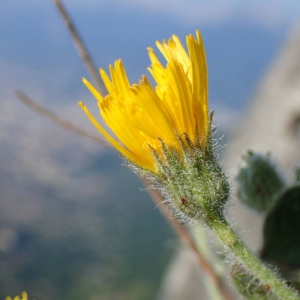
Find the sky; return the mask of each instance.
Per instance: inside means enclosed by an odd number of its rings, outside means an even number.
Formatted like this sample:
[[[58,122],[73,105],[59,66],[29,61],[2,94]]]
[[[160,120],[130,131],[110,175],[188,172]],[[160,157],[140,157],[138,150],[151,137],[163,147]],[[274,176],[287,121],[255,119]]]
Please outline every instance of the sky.
[[[206,47],[208,61],[210,84],[210,98],[212,105],[218,104],[229,110],[244,108],[252,95],[259,80],[299,16],[300,6],[296,1],[193,1],[91,1],[70,1],[64,1],[89,48],[98,66],[107,69],[108,65],[118,58],[122,58],[132,83],[136,82],[146,70],[149,63],[146,50],[148,46],[154,47],[156,40],[168,39],[174,33],[184,40],[186,34],[194,33],[197,28],[201,30]],[[81,77],[87,75],[73,48],[71,41],[51,1],[23,1],[4,1],[0,14],[1,37],[0,58],[3,81],[7,91],[19,88],[29,92],[33,89],[48,89],[43,98],[51,105],[61,98],[74,97],[75,102],[86,93],[81,83]]]
[[[122,58],[132,84],[138,81],[142,74],[146,74],[149,63],[146,48],[150,46],[155,47],[155,41],[167,39],[174,33],[184,40],[185,36],[200,28],[205,43],[209,73],[209,96],[211,109],[215,109],[216,123],[225,129],[233,126],[247,106],[259,83],[290,32],[297,22],[300,12],[300,4],[295,1],[168,1],[138,1],[134,0],[122,1],[80,1],[68,0],[65,4],[89,49],[97,65],[105,69],[118,58]],[[93,133],[98,134],[77,106],[78,100],[83,100],[92,112],[98,114],[94,101],[80,80],[82,76],[89,77],[73,46],[67,31],[54,6],[51,1],[22,1],[12,0],[3,2],[0,14],[0,83],[1,119],[2,129],[0,137],[7,150],[5,155],[18,165],[24,167],[33,176],[37,170],[36,178],[44,178],[38,175],[41,170],[47,170],[45,177],[51,182],[57,177],[55,173],[66,174],[68,178],[68,167],[61,170],[62,166],[48,157],[53,151],[59,158],[61,152],[77,147],[93,153],[102,152],[96,144],[69,137],[68,143],[51,129],[57,130],[57,126],[33,113],[13,96],[14,90],[19,89],[60,116]],[[45,161],[51,161],[48,168],[36,169],[30,158],[40,157],[40,153],[46,156]],[[43,139],[49,140],[46,133],[51,136],[52,143],[44,143]],[[27,164],[19,164],[19,159]],[[77,156],[73,150],[72,155]]]
[[[98,197],[102,201],[116,188],[109,183],[114,175],[107,176],[107,165],[98,172],[92,171],[93,162],[108,154],[107,150],[94,142],[63,130],[58,126],[38,115],[16,99],[13,93],[16,89],[21,90],[40,104],[50,109],[60,116],[93,133],[98,134],[78,107],[77,102],[82,99],[92,112],[98,114],[95,102],[81,81],[82,76],[89,77],[75,50],[64,25],[51,1],[29,0],[12,0],[1,3],[0,18],[0,128],[1,161],[0,178],[1,206],[0,221],[11,231],[9,219],[16,224],[41,224],[42,220],[59,219],[55,215],[45,216],[44,211],[52,196],[79,203]],[[209,74],[209,90],[210,108],[215,110],[215,121],[224,133],[236,125],[243,112],[250,105],[260,81],[276,57],[292,29],[300,20],[300,2],[293,0],[278,1],[198,0],[138,0],[85,0],[65,0],[65,4],[91,53],[97,66],[105,69],[117,59],[122,58],[131,82],[137,82],[146,71],[149,64],[146,48],[150,46],[155,48],[155,41],[167,39],[174,33],[183,40],[197,29],[201,31],[206,49]],[[0,249],[10,249],[9,239],[3,238],[0,227]],[[54,226],[62,223],[56,222],[53,226],[58,233],[60,229]],[[123,186],[119,191],[119,195],[126,191]],[[136,190],[142,185],[136,180]],[[116,165],[118,157],[112,159]]]

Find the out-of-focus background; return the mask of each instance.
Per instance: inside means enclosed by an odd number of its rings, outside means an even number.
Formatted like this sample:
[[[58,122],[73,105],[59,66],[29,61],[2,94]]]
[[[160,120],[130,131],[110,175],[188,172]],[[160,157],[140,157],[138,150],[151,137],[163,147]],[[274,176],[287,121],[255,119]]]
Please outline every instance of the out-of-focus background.
[[[131,171],[122,166],[117,154],[113,151],[102,147],[95,142],[69,132],[32,111],[14,97],[13,90],[19,89],[59,115],[94,134],[98,134],[77,105],[77,100],[83,100],[93,113],[98,114],[94,100],[81,82],[81,76],[89,77],[73,46],[68,33],[51,1],[23,1],[11,0],[1,3],[0,18],[0,158],[0,299],[27,290],[31,298],[39,300],[81,299],[102,300],[134,299],[145,300],[155,299],[163,274],[178,243],[176,238],[144,189],[143,185]],[[300,15],[300,4],[296,1],[248,1],[222,0],[200,1],[193,0],[139,1],[134,0],[120,1],[69,0],[64,2],[99,67],[107,68],[115,59],[122,58],[131,82],[135,82],[144,74],[149,63],[146,50],[148,46],[155,47],[155,40],[167,39],[174,33],[184,40],[185,36],[200,28],[205,43],[209,70],[209,89],[210,107],[216,111],[215,118],[220,134],[230,135],[230,131],[238,122],[242,112],[246,110],[258,84]]]

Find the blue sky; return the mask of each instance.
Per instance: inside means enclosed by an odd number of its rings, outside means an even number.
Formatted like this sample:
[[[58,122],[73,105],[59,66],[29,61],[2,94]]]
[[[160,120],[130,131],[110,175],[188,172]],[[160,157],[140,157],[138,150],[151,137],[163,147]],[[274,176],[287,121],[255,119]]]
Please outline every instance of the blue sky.
[[[70,0],[65,2],[93,55],[98,66],[107,68],[108,64],[119,58],[123,59],[130,78],[133,82],[138,80],[142,73],[147,73],[146,69],[149,63],[146,47],[155,45],[155,40],[167,39],[173,32],[183,39],[186,35],[194,32],[197,28],[201,30],[206,46],[210,80],[210,98],[212,105],[223,105],[228,108],[243,109],[252,94],[256,85],[299,15],[300,5],[297,1],[201,1],[192,0],[188,1],[139,1],[135,0],[121,1],[88,1]],[[0,15],[1,32],[0,62],[5,65],[4,80],[11,83],[11,76],[16,79],[15,86],[8,86],[12,89],[19,88],[32,90],[25,79],[20,77],[18,69],[28,69],[27,79],[44,89],[51,106],[59,98],[74,97],[75,101],[85,93],[80,81],[81,76],[87,75],[74,50],[67,32],[53,6],[51,1],[30,1],[22,2],[13,0],[4,2]]]

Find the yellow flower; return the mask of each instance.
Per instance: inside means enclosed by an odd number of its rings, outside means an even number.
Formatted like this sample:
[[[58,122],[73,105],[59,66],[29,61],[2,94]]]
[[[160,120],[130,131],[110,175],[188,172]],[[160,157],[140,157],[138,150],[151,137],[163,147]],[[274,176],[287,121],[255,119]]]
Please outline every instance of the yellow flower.
[[[161,43],[157,41],[156,45],[167,61],[167,66],[163,66],[151,47],[147,49],[152,65],[148,68],[157,85],[155,90],[150,84],[147,78],[144,74],[138,84],[130,84],[121,60],[115,62],[114,67],[110,65],[110,78],[104,70],[100,69],[101,76],[109,93],[105,98],[83,77],[84,83],[97,100],[101,115],[107,126],[111,129],[115,136],[110,135],[96,120],[89,112],[83,103],[78,103],[86,113],[91,121],[110,143],[124,156],[136,165],[155,172],[155,159],[151,150],[150,145],[158,154],[162,152],[160,140],[163,140],[165,144],[172,147],[182,154],[182,150],[178,137],[184,133],[188,135],[192,142],[196,144],[197,139],[201,139],[201,147],[205,149],[206,139],[209,128],[209,116],[207,95],[208,85],[207,70],[205,52],[200,32],[196,30],[196,38],[192,35],[186,36],[188,54],[184,48],[178,37],[174,35],[166,42]]]
[[[26,292],[22,292],[21,295],[21,299],[20,296],[16,296],[12,299],[11,297],[7,296],[5,300],[28,300],[28,297]]]

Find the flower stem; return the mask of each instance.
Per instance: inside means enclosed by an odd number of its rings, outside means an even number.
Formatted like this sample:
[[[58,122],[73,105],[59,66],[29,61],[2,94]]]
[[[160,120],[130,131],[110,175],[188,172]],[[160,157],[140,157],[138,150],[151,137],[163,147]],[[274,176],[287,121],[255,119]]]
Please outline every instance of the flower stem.
[[[280,299],[287,300],[299,300],[300,298],[298,294],[289,287],[286,284],[283,279],[281,279],[277,276],[258,259],[245,245],[237,236],[225,219],[215,218],[208,221],[208,224],[218,237],[230,253],[232,253],[240,263],[242,263],[249,272],[251,274],[256,278],[262,282],[267,288],[268,286],[269,291],[275,295]]]

